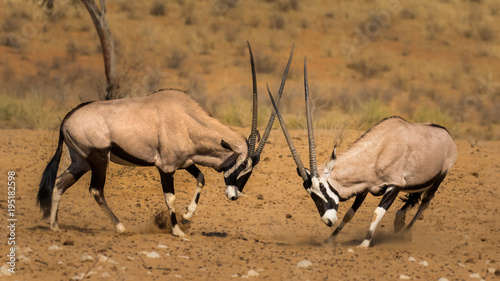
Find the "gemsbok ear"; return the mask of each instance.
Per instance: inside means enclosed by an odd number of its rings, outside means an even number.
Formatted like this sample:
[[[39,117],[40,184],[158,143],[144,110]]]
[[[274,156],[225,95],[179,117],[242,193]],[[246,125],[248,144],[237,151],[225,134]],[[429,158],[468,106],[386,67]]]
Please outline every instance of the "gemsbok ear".
[[[336,159],[336,146],[335,146],[330,157],[330,158],[324,168],[323,172],[323,176],[326,178],[328,178],[329,177],[331,172],[334,167],[334,166]]]

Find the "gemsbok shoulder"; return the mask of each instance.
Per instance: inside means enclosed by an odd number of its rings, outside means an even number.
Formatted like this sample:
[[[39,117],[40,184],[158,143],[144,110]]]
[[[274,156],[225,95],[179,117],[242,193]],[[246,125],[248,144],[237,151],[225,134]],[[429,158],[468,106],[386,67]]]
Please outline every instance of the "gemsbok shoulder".
[[[303,180],[303,186],[312,198],[324,223],[330,227],[336,223],[339,202],[355,197],[354,203],[345,215],[342,221],[327,240],[331,242],[353,217],[368,193],[383,197],[373,214],[367,236],[359,246],[361,248],[369,247],[375,230],[382,217],[395,200],[400,192],[408,193],[405,204],[397,213],[394,223],[394,231],[399,232],[405,227],[405,213],[422,198],[418,211],[404,231],[409,234],[414,224],[434,196],[439,186],[456,160],[457,148],[448,131],[442,126],[424,123],[410,123],[399,117],[395,116],[384,119],[367,131],[343,153],[337,157],[335,147],[321,174],[318,173],[308,86],[306,61],[304,61],[304,75],[305,99],[309,149],[310,171],[305,168],[287,130],[283,119],[269,89],[269,94],[298,171]]]
[[[38,192],[37,201],[43,213],[43,218],[50,217],[50,228],[55,231],[59,231],[58,218],[58,207],[62,194],[87,172],[91,171],[90,191],[98,204],[111,219],[117,232],[121,233],[125,231],[124,227],[108,206],[104,196],[104,188],[109,161],[124,165],[145,166],[155,166],[159,171],[164,196],[169,213],[173,236],[181,236],[185,235],[178,225],[175,212],[174,172],[183,168],[196,178],[197,182],[194,196],[183,218],[189,221],[195,212],[205,180],[197,165],[210,167],[223,174],[226,186],[226,196],[231,200],[238,200],[254,168],[259,162],[261,153],[268,138],[275,118],[273,111],[261,140],[257,129],[258,103],[255,67],[251,47],[248,43],[252,73],[253,91],[253,112],[251,132],[249,139],[213,118],[192,98],[184,92],[176,90],[160,90],[148,96],[105,101],[97,101],[84,103],[71,110],[63,119],[60,128],[57,150],[45,169],[43,173]],[[71,160],[69,167],[56,178],[58,168],[64,144],[68,147]],[[281,97],[293,54],[293,47],[284,72],[278,96]]]

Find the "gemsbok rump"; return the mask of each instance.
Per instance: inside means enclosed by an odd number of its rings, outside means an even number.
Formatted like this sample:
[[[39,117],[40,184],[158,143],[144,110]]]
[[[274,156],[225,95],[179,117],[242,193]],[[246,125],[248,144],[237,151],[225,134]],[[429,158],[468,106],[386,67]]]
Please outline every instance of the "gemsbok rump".
[[[226,196],[231,200],[238,200],[254,168],[259,162],[260,156],[271,130],[275,118],[274,111],[270,117],[260,143],[257,128],[258,103],[255,67],[250,44],[248,44],[252,72],[253,92],[253,115],[251,133],[248,139],[211,117],[197,102],[184,92],[176,90],[161,90],[147,96],[106,101],[96,101],[81,104],[68,113],[61,123],[57,150],[45,169],[40,183],[37,200],[45,218],[50,216],[50,229],[58,231],[58,207],[61,195],[84,174],[91,170],[90,192],[94,197],[98,204],[111,219],[117,232],[124,232],[125,228],[113,213],[107,204],[104,195],[104,187],[107,168],[110,160],[118,164],[142,166],[156,166],[160,174],[164,196],[169,212],[173,236],[181,236],[185,235],[178,225],[175,212],[175,197],[173,176],[176,170],[184,169],[197,179],[195,194],[183,218],[190,220],[196,210],[201,190],[205,183],[204,176],[196,165],[208,166],[223,173],[226,186]],[[68,148],[72,162],[67,169],[56,178],[64,142]],[[282,94],[293,53],[293,47],[282,79],[278,99]]]
[[[394,231],[399,232],[405,227],[405,213],[418,202],[422,195],[422,201],[416,214],[404,231],[410,234],[411,228],[423,211],[427,208],[437,189],[456,160],[457,148],[449,133],[444,127],[433,124],[410,123],[399,117],[395,116],[384,119],[366,132],[343,153],[337,156],[334,148],[330,158],[324,167],[323,173],[319,175],[317,165],[307,77],[307,66],[304,60],[304,78],[306,111],[309,147],[310,171],[306,169],[301,161],[276,104],[268,88],[269,94],[292,155],[296,163],[298,172],[303,180],[303,186],[311,196],[325,224],[331,227],[337,222],[338,203],[356,196],[353,204],[327,241],[332,241],[346,224],[351,220],[368,193],[378,196],[384,196],[374,212],[367,236],[358,247],[365,248],[370,246],[374,231],[385,213],[395,200],[400,192],[408,193],[405,204],[397,213],[394,223]]]

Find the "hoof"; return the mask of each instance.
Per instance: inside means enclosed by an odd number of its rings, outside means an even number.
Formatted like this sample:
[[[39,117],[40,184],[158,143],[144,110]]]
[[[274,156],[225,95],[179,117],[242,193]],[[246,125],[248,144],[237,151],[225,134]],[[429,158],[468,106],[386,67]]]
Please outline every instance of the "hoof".
[[[174,225],[176,226],[172,228],[172,232],[173,236],[180,237],[184,237],[186,236],[184,232],[182,231],[178,225]]]
[[[189,225],[191,222],[191,220],[189,220],[183,217],[182,222],[184,225]]]
[[[116,227],[116,231],[119,233],[124,233],[126,230],[122,223],[121,222],[117,224]]]
[[[61,231],[58,224],[57,223],[53,223],[55,224],[52,224],[50,228],[51,228],[52,231],[57,232],[61,232]]]
[[[192,213],[184,213],[186,214],[182,214],[184,215],[182,216],[184,220],[189,221],[192,219],[193,215]]]
[[[358,246],[356,247],[359,249],[368,249],[370,246],[370,242],[369,240],[365,240]]]

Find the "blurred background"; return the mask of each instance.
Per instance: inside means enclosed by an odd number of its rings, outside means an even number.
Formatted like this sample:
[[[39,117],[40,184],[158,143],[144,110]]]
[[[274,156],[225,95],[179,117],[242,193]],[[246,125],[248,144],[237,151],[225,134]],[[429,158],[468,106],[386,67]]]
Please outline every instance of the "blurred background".
[[[256,64],[259,94],[260,125],[264,125],[271,111],[266,85],[276,94],[291,48],[295,43],[295,53],[280,107],[290,128],[305,128],[303,94],[303,59],[307,55],[310,92],[313,100],[315,127],[333,130],[341,128],[364,130],[390,115],[398,115],[413,122],[433,122],[447,127],[455,138],[478,140],[500,139],[500,2],[495,0],[440,0],[432,1],[388,0],[314,1],[282,0],[247,1],[243,0],[173,1],[146,0],[142,1],[106,0],[107,18],[115,44],[121,97],[143,96],[162,88],[174,88],[186,90],[212,115],[230,126],[249,127],[251,120],[251,72],[246,40],[252,44]],[[0,8],[0,128],[55,129],[67,112],[81,102],[104,98],[106,86],[101,45],[92,21],[84,5],[79,1],[62,0],[54,2],[54,8],[50,11],[39,1],[17,0],[1,0]]]

